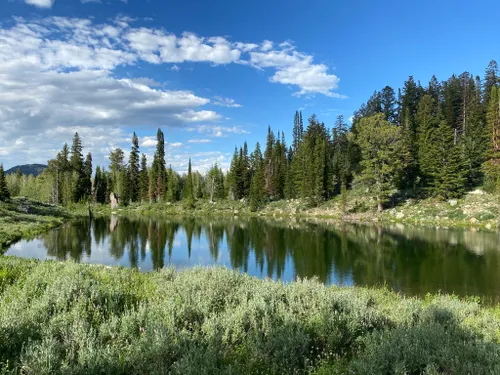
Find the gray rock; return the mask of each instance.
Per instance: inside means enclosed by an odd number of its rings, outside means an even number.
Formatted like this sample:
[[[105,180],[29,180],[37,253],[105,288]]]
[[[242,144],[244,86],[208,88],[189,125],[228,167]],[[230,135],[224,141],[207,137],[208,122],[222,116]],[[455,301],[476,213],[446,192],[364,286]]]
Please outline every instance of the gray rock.
[[[110,194],[110,201],[111,209],[117,209],[119,205],[118,200],[118,199],[112,191]]]
[[[458,203],[459,202],[455,199],[451,199],[453,200],[449,200],[450,207],[451,206],[456,206]]]

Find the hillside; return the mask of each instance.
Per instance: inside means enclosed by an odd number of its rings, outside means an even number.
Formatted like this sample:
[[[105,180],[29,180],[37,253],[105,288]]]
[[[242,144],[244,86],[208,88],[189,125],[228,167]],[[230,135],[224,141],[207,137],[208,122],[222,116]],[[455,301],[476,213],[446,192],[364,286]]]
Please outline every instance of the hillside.
[[[20,165],[13,167],[6,171],[6,174],[12,174],[17,172],[17,170],[20,170],[22,174],[29,175],[34,175],[35,177],[42,173],[47,167],[46,165],[40,164],[26,164],[24,165]]]

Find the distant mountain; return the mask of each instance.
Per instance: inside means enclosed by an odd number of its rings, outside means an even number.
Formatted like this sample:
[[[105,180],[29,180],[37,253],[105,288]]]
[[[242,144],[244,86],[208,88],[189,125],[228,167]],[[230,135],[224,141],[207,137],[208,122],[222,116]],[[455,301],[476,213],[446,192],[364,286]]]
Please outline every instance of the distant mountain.
[[[34,175],[35,177],[42,173],[47,167],[46,165],[38,164],[27,164],[25,165],[21,165],[13,167],[6,171],[6,174],[12,174],[17,172],[17,170],[20,170],[22,174],[29,175]]]

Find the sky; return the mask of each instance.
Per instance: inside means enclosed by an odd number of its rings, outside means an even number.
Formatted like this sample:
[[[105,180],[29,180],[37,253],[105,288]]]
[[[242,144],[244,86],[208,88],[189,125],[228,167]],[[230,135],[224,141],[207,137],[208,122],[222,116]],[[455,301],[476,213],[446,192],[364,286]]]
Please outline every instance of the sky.
[[[186,171],[189,157],[195,170],[206,171],[214,162],[225,169],[229,167],[234,148],[247,141],[251,151],[257,141],[264,145],[268,124],[275,131],[283,131],[289,144],[295,111],[301,110],[305,120],[314,114],[331,129],[338,114],[348,119],[373,92],[389,85],[396,89],[411,75],[425,86],[434,73],[440,81],[465,71],[482,77],[489,60],[500,60],[497,25],[500,1],[432,0],[412,1],[254,0],[250,1],[162,0],[0,0],[0,162],[7,168],[24,163],[47,163],[78,130],[83,140],[84,153],[92,152],[95,165],[107,166],[109,152],[118,146],[129,151],[132,132],[136,132],[140,140],[140,148],[151,160],[154,153],[157,128],[163,128],[166,142],[166,163],[181,173]]]

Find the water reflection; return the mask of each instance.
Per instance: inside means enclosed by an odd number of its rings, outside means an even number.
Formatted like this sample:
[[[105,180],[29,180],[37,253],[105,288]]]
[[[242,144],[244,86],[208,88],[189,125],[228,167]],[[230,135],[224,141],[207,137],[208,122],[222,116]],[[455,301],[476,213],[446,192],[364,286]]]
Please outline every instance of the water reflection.
[[[500,294],[500,266],[499,235],[495,233],[411,228],[399,226],[381,227],[354,225],[335,226],[330,223],[290,221],[264,221],[256,219],[219,219],[169,218],[165,219],[113,217],[96,219],[91,223],[86,220],[67,224],[42,236],[34,241],[17,243],[6,254],[63,260],[72,259],[78,262],[117,264],[144,269],[158,269],[171,264],[181,268],[197,265],[223,265],[243,271],[259,277],[268,277],[288,281],[297,278],[315,277],[325,283],[365,285],[387,285],[398,291],[419,295],[439,291],[464,295],[481,295],[498,301]]]

